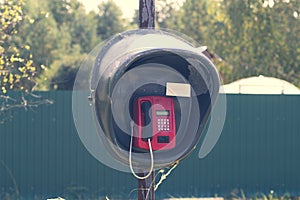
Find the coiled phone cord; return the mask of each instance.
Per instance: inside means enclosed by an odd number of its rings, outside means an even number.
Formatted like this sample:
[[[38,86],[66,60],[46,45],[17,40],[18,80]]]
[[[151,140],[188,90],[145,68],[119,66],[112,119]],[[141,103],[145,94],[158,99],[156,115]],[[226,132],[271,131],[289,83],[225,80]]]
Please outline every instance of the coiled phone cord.
[[[130,122],[131,130],[131,138],[130,142],[129,159],[129,166],[132,173],[137,179],[139,179],[143,180],[149,177],[152,173],[154,166],[154,161],[152,147],[150,138],[148,138],[148,142],[150,153],[151,164],[149,172],[146,176],[138,176],[134,171],[132,164],[132,148],[133,138],[134,126],[134,122],[132,121]]]

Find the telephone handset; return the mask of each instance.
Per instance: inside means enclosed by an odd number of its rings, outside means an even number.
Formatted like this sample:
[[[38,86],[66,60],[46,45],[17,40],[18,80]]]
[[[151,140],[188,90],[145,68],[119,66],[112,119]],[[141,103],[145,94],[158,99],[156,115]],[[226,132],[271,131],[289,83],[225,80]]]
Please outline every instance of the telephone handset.
[[[134,131],[134,139],[133,143],[135,147],[141,149],[145,150],[149,150],[148,138],[150,139],[152,148],[154,150],[165,150],[174,148],[176,145],[176,126],[174,106],[174,102],[172,98],[157,96],[146,96],[144,97],[140,97],[136,100],[134,110],[134,118],[135,122]]]

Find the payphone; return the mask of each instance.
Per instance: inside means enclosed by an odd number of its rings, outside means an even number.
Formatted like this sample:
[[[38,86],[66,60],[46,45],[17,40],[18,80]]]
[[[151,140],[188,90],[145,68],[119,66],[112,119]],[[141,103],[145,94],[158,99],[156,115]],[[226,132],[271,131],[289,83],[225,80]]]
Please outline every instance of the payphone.
[[[152,148],[154,150],[165,150],[174,148],[176,144],[176,123],[175,118],[174,103],[173,99],[169,97],[155,96],[146,96],[138,98],[135,102],[134,113],[135,128],[134,126],[134,146],[140,149],[149,150],[147,139],[150,139]]]
[[[130,172],[128,165],[139,171],[146,172],[169,166],[184,158],[195,149],[204,131],[220,89],[220,77],[213,63],[203,54],[203,50],[192,45],[193,43],[182,36],[166,30],[140,29],[125,32],[116,35],[102,45],[95,48],[80,68],[75,81],[73,95],[73,114],[80,139],[91,154],[104,164],[121,171]],[[209,143],[216,144],[214,139],[208,138]]]

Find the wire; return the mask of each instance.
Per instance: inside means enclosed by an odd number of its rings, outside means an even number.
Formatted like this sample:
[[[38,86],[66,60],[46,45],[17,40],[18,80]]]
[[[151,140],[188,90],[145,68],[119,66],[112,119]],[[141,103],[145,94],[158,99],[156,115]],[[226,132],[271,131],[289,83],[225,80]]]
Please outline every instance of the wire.
[[[179,162],[180,161],[176,161],[172,166],[172,167],[169,168],[167,172],[168,173],[164,173],[164,170],[160,171],[161,175],[159,182],[156,184],[155,183],[154,191],[156,191],[160,185],[161,185],[164,180],[166,180],[166,179],[174,169],[178,166]]]
[[[155,175],[154,179],[151,183],[148,189],[145,190],[148,190],[146,195],[145,200],[147,200],[149,197],[152,186],[154,185],[154,193],[162,183],[170,174],[177,166],[179,163],[179,161],[177,161],[171,166],[173,167],[169,168],[166,174],[164,174],[164,170],[160,170],[158,173],[158,174]],[[160,181],[156,184],[155,185],[155,180],[159,173],[161,174]]]
[[[129,159],[129,166],[132,173],[137,179],[143,180],[149,177],[152,173],[154,166],[154,161],[152,147],[150,138],[148,138],[148,142],[150,153],[151,164],[149,172],[146,176],[138,176],[134,171],[132,164],[132,148],[133,138],[134,126],[134,122],[132,121],[130,122],[131,130],[131,138],[130,142]]]

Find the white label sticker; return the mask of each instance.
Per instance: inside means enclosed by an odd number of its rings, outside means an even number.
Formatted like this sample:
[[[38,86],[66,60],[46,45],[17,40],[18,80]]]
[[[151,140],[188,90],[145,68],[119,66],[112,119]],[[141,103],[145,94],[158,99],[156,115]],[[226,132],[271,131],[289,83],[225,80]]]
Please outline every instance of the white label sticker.
[[[182,83],[166,83],[166,95],[169,96],[187,97],[190,97],[191,95],[191,86],[190,84]]]

